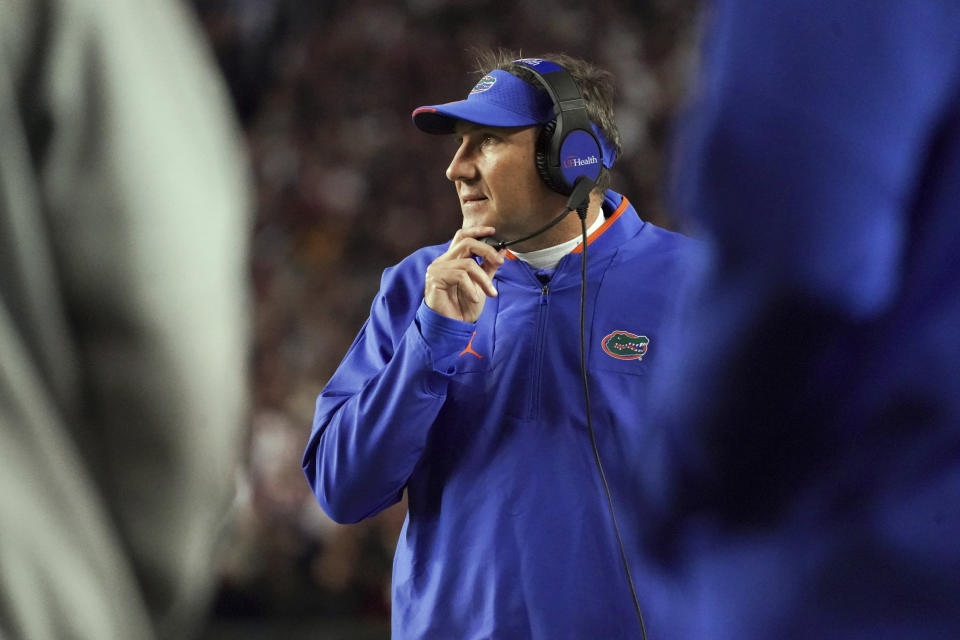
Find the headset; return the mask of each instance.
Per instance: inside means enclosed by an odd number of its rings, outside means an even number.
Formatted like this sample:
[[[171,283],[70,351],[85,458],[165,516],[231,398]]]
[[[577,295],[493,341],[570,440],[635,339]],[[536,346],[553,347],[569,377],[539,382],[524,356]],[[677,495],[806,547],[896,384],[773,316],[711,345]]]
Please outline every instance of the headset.
[[[486,237],[483,241],[499,250],[527,240],[541,234],[556,225],[572,211],[577,211],[584,221],[590,194],[602,169],[602,147],[593,130],[581,92],[570,74],[560,66],[552,62],[536,58],[523,58],[512,62],[524,67],[546,91],[552,101],[554,118],[542,126],[535,148],[535,162],[538,173],[551,190],[570,197],[563,212],[544,226],[527,235],[505,242]]]
[[[587,425],[594,455],[594,459],[605,494],[609,513],[617,541],[621,560],[630,589],[643,640],[647,638],[645,623],[616,518],[611,494],[599,453],[590,411],[589,381],[586,368],[585,315],[587,248],[586,216],[590,193],[594,188],[602,166],[602,147],[593,130],[581,92],[570,74],[560,66],[550,61],[526,57],[512,62],[527,68],[552,99],[554,119],[543,126],[536,144],[535,161],[539,175],[551,189],[569,197],[565,210],[546,225],[528,235],[508,241],[498,241],[486,237],[483,241],[499,249],[524,241],[542,233],[557,224],[571,211],[577,211],[580,218],[582,239],[580,314],[580,348],[581,370]]]
[[[565,69],[550,61],[534,58],[525,58],[513,61],[528,70],[546,91],[552,101],[554,118],[543,126],[536,145],[535,161],[539,175],[551,189],[565,195],[570,195],[579,177],[586,177],[596,183],[602,166],[602,148],[592,128],[585,102],[575,81]]]

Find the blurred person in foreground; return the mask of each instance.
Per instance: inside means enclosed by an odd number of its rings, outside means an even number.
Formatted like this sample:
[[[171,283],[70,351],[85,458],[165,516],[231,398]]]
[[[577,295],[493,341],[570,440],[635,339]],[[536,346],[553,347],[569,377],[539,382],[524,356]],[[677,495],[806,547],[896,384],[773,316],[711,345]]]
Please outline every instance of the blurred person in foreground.
[[[244,169],[224,91],[184,5],[156,0],[117,3],[98,0],[0,0],[0,479],[0,636],[5,638],[119,640],[190,637],[203,613],[214,578],[214,547],[230,502],[245,420],[247,198]]]
[[[709,237],[713,260],[682,341],[686,367],[664,378],[662,440],[644,451],[656,531],[649,550],[684,576],[686,587],[670,618],[691,621],[689,638],[911,638],[960,638],[960,203],[960,4],[931,0],[907,3],[811,2],[744,3],[719,0],[708,14],[702,73],[680,138],[677,193],[681,207]]]
[[[642,636],[623,561],[636,581],[640,604],[654,608],[660,585],[639,561],[632,497],[634,442],[649,427],[649,386],[668,355],[656,342],[672,318],[695,242],[642,221],[625,197],[609,189],[609,170],[621,149],[613,111],[613,77],[588,63],[562,54],[521,60],[507,51],[479,55],[480,79],[465,100],[415,109],[414,124],[428,133],[450,135],[456,146],[446,173],[459,200],[463,225],[446,244],[423,248],[385,272],[370,317],[320,396],[304,462],[304,470],[321,505],[336,522],[354,523],[396,503],[407,490],[408,513],[396,551],[392,584],[393,638],[613,638]],[[595,186],[588,187],[585,224],[589,227],[585,326],[593,426],[627,553],[622,560],[592,448],[580,370],[581,222],[575,213],[540,235],[500,251],[480,239],[519,240],[564,212],[568,196],[551,188],[539,174],[535,158],[540,133],[554,126],[553,100],[528,67],[560,65],[577,85],[602,151],[590,161],[603,164]]]

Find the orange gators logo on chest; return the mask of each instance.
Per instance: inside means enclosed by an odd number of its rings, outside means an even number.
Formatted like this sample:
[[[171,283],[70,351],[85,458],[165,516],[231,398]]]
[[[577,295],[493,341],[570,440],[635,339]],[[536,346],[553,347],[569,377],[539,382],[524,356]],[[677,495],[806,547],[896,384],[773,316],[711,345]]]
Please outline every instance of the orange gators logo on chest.
[[[648,337],[631,333],[626,331],[617,330],[604,337],[602,341],[602,347],[605,353],[614,358],[624,360],[640,360],[646,355],[650,341]]]

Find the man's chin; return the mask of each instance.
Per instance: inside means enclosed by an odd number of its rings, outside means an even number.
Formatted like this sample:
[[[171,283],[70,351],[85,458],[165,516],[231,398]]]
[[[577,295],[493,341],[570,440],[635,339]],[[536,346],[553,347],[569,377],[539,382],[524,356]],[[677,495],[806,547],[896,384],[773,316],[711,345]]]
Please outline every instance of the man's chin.
[[[496,226],[491,220],[491,216],[463,211],[463,217],[462,228],[466,229],[467,228],[481,226]]]

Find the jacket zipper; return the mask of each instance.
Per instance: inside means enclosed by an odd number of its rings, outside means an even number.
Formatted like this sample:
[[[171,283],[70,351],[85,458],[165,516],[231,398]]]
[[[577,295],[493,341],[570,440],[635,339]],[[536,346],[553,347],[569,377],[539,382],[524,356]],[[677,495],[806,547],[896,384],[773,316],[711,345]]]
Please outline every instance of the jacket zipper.
[[[542,395],[541,391],[542,365],[545,340],[547,315],[550,289],[548,284],[543,284],[540,293],[536,341],[533,362],[533,382],[531,386],[528,416],[533,420],[539,420],[539,413],[540,399]]]

